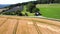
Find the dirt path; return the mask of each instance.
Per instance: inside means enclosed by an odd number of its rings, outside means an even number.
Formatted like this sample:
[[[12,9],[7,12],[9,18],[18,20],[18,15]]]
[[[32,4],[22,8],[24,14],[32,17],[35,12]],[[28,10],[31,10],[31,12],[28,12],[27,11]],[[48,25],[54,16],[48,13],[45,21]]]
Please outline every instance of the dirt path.
[[[16,18],[17,19],[13,18],[8,17],[10,18],[6,17],[0,17],[0,34],[60,34],[60,29],[59,25],[60,27],[60,22],[56,21],[53,21],[44,19],[32,18],[21,18],[18,19]]]

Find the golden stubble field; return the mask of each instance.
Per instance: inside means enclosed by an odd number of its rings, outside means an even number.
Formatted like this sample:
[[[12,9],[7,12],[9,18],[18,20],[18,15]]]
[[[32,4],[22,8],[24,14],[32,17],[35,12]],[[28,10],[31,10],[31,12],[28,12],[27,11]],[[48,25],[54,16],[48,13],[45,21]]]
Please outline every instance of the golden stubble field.
[[[60,34],[60,22],[56,21],[55,21],[44,19],[39,18],[41,19],[38,18],[31,18],[23,17],[11,16],[0,16],[0,34]]]

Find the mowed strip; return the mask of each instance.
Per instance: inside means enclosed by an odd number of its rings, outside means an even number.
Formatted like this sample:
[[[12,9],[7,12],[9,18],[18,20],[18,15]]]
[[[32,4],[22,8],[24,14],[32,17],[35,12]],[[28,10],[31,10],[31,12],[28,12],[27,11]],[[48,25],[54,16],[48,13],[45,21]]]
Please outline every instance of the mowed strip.
[[[38,22],[36,23],[39,28],[39,30],[40,30],[42,34],[60,34],[60,27],[59,27],[52,25],[41,23]]]
[[[7,21],[4,21],[6,22],[2,25],[4,26],[0,26],[0,34],[13,34],[14,28],[17,22],[17,20],[15,19],[7,19]]]

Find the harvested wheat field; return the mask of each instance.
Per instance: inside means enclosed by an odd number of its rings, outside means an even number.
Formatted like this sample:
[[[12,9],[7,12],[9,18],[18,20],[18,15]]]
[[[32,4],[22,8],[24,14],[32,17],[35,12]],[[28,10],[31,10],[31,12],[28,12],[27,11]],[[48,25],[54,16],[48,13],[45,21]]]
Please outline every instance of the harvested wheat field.
[[[0,34],[60,34],[60,22],[56,21],[49,20],[45,19],[40,19],[42,18],[38,19],[40,18],[28,18],[30,17],[26,18],[28,17],[23,17],[11,16],[0,16]]]

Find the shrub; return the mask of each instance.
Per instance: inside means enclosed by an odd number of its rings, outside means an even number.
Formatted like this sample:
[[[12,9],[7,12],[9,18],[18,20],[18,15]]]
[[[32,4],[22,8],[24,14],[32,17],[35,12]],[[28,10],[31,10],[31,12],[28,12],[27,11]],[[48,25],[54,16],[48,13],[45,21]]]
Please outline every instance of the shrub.
[[[39,9],[38,8],[34,8],[33,11],[33,13],[38,12],[39,12]]]

